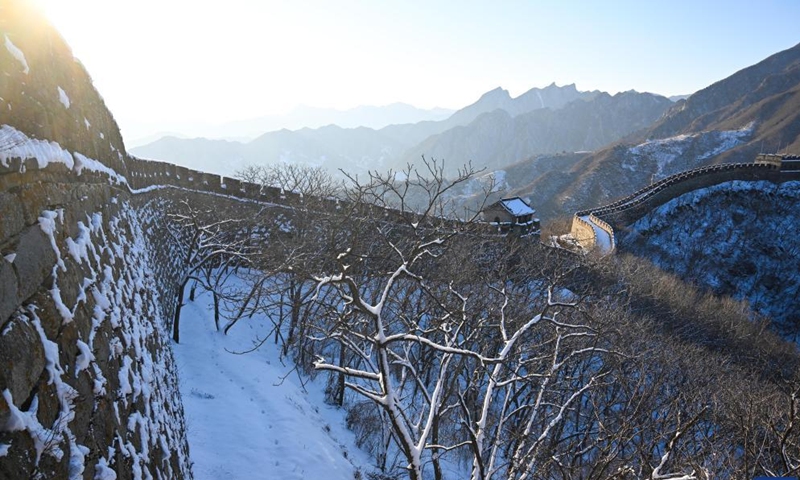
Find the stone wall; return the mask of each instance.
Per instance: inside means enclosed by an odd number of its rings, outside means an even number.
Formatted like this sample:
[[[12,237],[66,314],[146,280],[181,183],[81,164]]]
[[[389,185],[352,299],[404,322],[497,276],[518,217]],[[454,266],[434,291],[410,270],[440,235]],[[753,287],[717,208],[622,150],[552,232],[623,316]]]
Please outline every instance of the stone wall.
[[[609,235],[611,242],[611,248],[613,251],[616,247],[616,239],[613,227],[608,223],[592,213],[589,216],[591,221],[596,225],[603,230]]]
[[[612,203],[595,209],[577,212],[573,220],[573,232],[582,235],[583,226],[580,217],[589,216],[596,220],[595,224],[609,232],[613,239],[615,229],[623,229],[657,207],[688,192],[735,180],[746,181],[758,181],[765,180],[777,183],[794,180],[800,180],[800,171],[788,170],[773,162],[768,162],[759,157],[759,161],[751,164],[727,164],[708,166],[683,172],[673,175]],[[587,249],[593,248],[595,243],[585,236],[577,240]]]
[[[112,478],[111,471],[119,478],[185,478],[191,476],[181,401],[164,319],[163,288],[154,276],[145,233],[129,191],[104,173],[78,172],[61,163],[51,163],[40,169],[36,160],[11,159],[0,165],[0,413],[0,478]]]
[[[0,5],[0,125],[9,124],[30,137],[58,142],[62,147],[71,151],[78,151],[89,157],[99,159],[122,175],[126,174],[123,160],[125,147],[115,120],[105,105],[104,100],[94,87],[90,76],[80,61],[73,56],[71,49],[43,15],[39,6],[28,0],[1,0]]]
[[[128,179],[131,188],[134,192],[160,186],[171,186],[225,196],[254,200],[266,203],[273,203],[285,205],[295,205],[302,202],[302,197],[299,193],[283,191],[279,188],[267,187],[230,178],[194,170],[164,162],[127,157],[126,164],[129,170]]]
[[[615,208],[604,208],[592,210],[594,214],[606,220],[615,228],[621,228],[635,221],[653,209],[679,196],[694,190],[707,187],[734,180],[749,181],[756,181],[765,180],[777,182],[792,180],[794,176],[783,173],[768,164],[732,164],[715,166],[686,172],[669,177],[641,194],[634,201]]]
[[[582,218],[576,215],[573,219],[571,230],[572,237],[587,251],[591,251],[596,246],[596,234],[592,226]]]

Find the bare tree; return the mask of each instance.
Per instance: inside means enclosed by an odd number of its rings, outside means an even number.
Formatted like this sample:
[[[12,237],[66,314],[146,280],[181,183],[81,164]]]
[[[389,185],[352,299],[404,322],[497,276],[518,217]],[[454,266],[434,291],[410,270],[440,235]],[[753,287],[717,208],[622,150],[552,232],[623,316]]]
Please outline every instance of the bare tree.
[[[552,285],[542,286],[546,292],[536,309],[515,305],[516,296],[504,288],[504,281],[488,281],[475,272],[454,276],[472,262],[482,231],[468,231],[479,212],[464,215],[447,202],[447,190],[472,178],[474,172],[466,167],[454,181],[446,182],[440,164],[428,161],[426,176],[410,168],[398,182],[396,175],[371,174],[366,184],[353,178],[354,186],[349,195],[356,203],[395,208],[378,215],[384,208],[371,210],[360,227],[362,244],[352,243],[338,251],[335,271],[317,277],[317,294],[333,290],[340,302],[320,341],[334,339],[348,354],[335,363],[319,357],[314,367],[340,375],[346,387],[377,405],[390,423],[395,443],[405,458],[410,479],[421,480],[425,462],[432,463],[435,479],[443,478],[439,459],[449,452],[462,451],[472,458],[471,478],[529,478],[537,460],[573,406],[583,401],[588,392],[605,375],[592,359],[608,350],[598,345],[597,331],[577,321],[581,317],[577,301],[563,301]],[[494,261],[514,263],[511,257],[502,255]],[[462,426],[458,432],[444,427],[454,424]],[[449,219],[455,214],[463,219],[458,223]],[[462,238],[471,246],[459,245]],[[367,272],[362,265],[371,263]]]
[[[220,219],[217,211],[195,209],[187,200],[179,202],[180,210],[168,215],[170,220],[169,230],[175,240],[174,244],[179,247],[180,262],[182,266],[178,288],[176,305],[173,317],[173,340],[178,344],[180,339],[179,331],[181,311],[183,306],[186,287],[190,281],[199,282],[209,289],[215,292],[215,302],[218,306],[217,289],[223,283],[211,273],[213,269],[225,269],[232,264],[245,264],[251,252],[247,237],[241,235],[242,220],[228,218]]]
[[[304,197],[311,197],[326,198],[335,196],[340,191],[340,186],[325,168],[291,163],[280,163],[267,165],[250,165],[235,173],[236,178],[265,187],[271,187],[280,189],[286,192],[298,193]]]

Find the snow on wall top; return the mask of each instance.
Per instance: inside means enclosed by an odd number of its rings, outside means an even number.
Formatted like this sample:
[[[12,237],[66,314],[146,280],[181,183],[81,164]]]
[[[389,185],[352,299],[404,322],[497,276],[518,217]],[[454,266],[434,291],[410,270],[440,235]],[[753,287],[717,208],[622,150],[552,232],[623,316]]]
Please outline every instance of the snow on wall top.
[[[62,163],[70,170],[75,171],[79,176],[84,169],[95,172],[104,173],[119,184],[128,184],[127,179],[122,175],[98,161],[76,152],[73,154],[63,148],[56,142],[30,138],[23,133],[8,125],[0,125],[0,165],[7,168],[11,158],[32,159],[36,160],[40,169],[46,168],[50,163]]]
[[[514,197],[507,199],[502,199],[500,202],[506,210],[508,210],[512,215],[517,216],[531,215],[536,212],[524,201],[518,197]]]
[[[23,66],[24,72],[27,75],[29,72],[29,67],[23,52],[17,47],[11,41],[7,35],[5,35],[5,47],[14,58]]]

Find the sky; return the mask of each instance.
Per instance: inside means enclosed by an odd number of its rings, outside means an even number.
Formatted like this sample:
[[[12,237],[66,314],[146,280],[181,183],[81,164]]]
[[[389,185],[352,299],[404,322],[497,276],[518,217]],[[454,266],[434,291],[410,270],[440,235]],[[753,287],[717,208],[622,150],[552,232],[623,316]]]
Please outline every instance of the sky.
[[[531,88],[576,83],[578,90],[602,90],[613,94],[632,89],[668,95],[689,94],[799,42],[800,3],[796,0],[612,1],[519,0],[491,1],[241,0],[31,0],[43,10],[87,68],[127,139],[164,131],[189,132],[195,127],[284,113],[300,105],[340,109],[403,102],[422,108],[443,107],[457,109],[472,103],[484,93],[500,85],[516,97]]]

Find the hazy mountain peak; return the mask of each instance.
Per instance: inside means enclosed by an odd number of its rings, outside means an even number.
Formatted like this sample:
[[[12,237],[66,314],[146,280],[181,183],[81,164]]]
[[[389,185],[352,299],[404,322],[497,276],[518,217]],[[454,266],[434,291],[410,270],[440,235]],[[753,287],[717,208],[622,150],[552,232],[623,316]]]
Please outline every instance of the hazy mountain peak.
[[[484,102],[489,101],[498,101],[511,100],[511,97],[509,91],[499,86],[483,94],[476,103]]]

